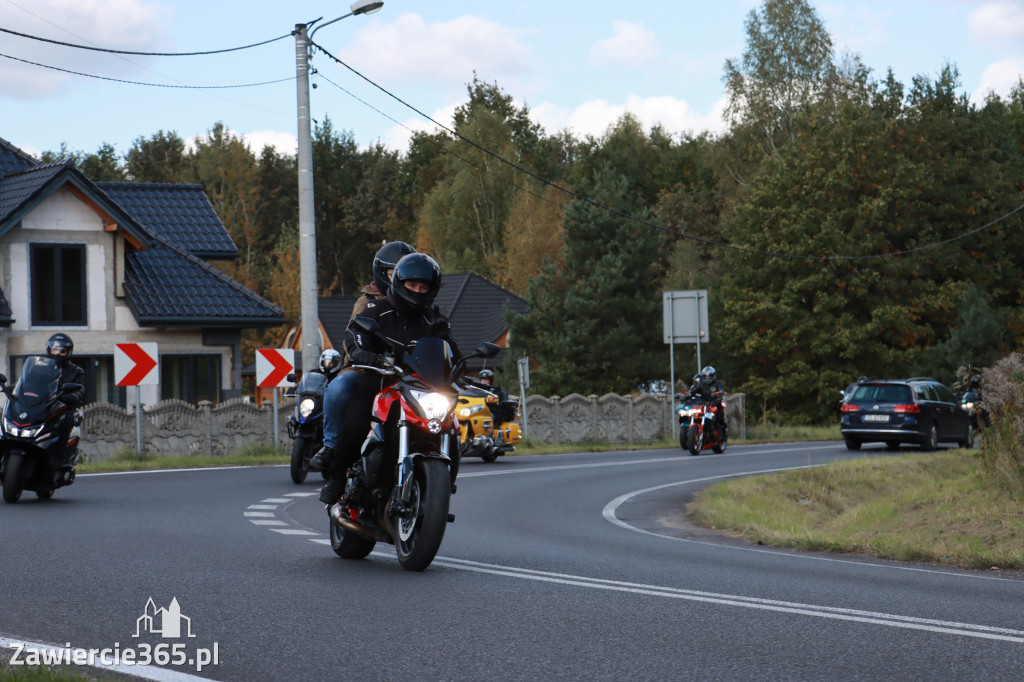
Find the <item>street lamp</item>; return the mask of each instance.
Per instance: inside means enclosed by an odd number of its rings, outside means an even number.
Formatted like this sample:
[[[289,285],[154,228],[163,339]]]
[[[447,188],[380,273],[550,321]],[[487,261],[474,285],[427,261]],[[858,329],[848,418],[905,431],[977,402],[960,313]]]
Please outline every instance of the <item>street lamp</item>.
[[[322,24],[307,34],[308,29],[319,20],[295,26],[296,51],[298,136],[297,162],[298,170],[300,285],[301,290],[302,368],[304,374],[317,367],[320,352],[318,320],[316,238],[311,125],[309,98],[309,46],[314,32],[319,29],[353,15],[368,14],[378,11],[384,4],[381,0],[357,0],[351,4],[349,13]]]

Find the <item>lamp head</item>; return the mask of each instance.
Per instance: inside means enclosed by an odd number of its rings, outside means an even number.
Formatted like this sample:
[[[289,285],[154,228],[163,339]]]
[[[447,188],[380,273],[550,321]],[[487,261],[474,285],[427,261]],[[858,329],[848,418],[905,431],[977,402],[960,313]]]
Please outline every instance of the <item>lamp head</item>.
[[[371,14],[381,9],[384,3],[382,0],[357,0],[350,5],[351,12],[355,15],[366,14]]]

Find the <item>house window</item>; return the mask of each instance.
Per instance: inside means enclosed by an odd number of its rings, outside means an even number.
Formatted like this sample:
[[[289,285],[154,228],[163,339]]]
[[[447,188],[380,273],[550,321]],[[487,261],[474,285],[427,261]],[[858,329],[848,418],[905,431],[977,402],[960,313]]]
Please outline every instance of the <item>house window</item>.
[[[31,315],[33,325],[40,326],[66,325],[73,326],[83,326],[87,324],[86,311],[86,250],[83,244],[30,244]]]
[[[217,404],[220,399],[221,369],[221,355],[168,355],[160,354],[161,388],[161,400],[178,399],[195,405],[204,400]]]

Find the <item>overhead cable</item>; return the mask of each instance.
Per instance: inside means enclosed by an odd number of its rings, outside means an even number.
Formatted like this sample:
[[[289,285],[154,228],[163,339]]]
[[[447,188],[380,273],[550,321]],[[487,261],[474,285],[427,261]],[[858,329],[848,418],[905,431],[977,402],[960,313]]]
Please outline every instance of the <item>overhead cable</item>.
[[[195,56],[225,53],[249,49],[272,43],[291,36],[291,32],[271,39],[247,45],[236,47],[212,50],[188,52],[153,52],[122,50],[70,43],[23,33],[6,28],[0,27],[0,32],[6,33],[29,39],[67,47],[107,53],[118,54],[148,56]]]

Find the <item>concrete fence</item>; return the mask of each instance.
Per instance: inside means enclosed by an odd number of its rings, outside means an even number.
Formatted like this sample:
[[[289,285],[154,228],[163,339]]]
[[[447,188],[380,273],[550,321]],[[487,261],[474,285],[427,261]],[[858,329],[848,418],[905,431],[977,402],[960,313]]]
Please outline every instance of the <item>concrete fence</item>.
[[[564,397],[528,396],[526,405],[528,437],[534,443],[564,443],[607,442],[626,446],[677,437],[673,402],[669,397],[649,394],[620,396],[614,394],[586,396],[571,394]],[[273,405],[267,400],[260,406],[239,399],[224,402],[216,407],[205,401],[196,406],[177,400],[168,400],[143,409],[141,423],[143,453],[153,455],[228,455],[250,444],[272,442],[274,438]],[[119,450],[136,446],[136,415],[122,408],[105,403],[97,403],[85,407],[80,448],[82,455],[89,460],[107,459]],[[727,411],[730,431],[735,437],[743,434],[745,405],[743,393],[727,397]],[[278,412],[279,448],[291,450],[286,425],[295,404],[294,397],[280,401]]]

